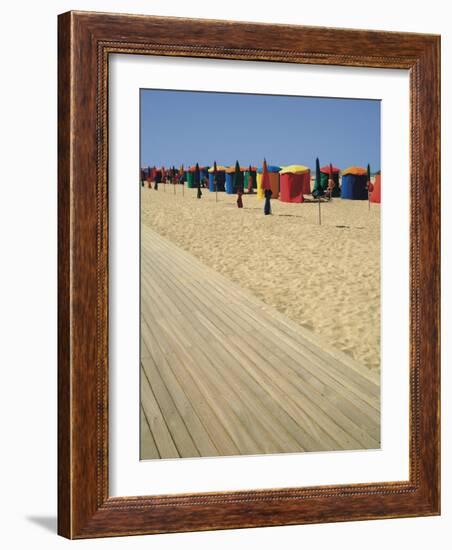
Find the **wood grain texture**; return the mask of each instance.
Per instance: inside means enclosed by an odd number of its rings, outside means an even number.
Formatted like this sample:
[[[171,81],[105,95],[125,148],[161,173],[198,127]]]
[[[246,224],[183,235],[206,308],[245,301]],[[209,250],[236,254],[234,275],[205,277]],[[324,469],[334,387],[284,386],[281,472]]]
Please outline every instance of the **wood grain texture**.
[[[70,32],[59,32],[58,39],[58,116],[59,123],[58,128],[58,527],[60,532],[71,533],[70,515],[66,512],[72,508],[71,495],[71,452],[70,448],[71,432],[70,390],[70,349],[70,304],[71,300],[69,271],[70,267],[70,192],[71,170],[70,162],[71,154],[71,128],[70,115],[71,111],[70,52]],[[59,28],[69,28],[70,22],[70,14],[60,15]]]
[[[145,375],[142,402],[152,389],[177,450],[177,457],[213,456],[208,442],[218,443],[226,431],[233,440],[235,448],[220,445],[213,455],[259,454],[288,452],[323,451],[380,448],[380,387],[378,374],[372,381],[365,377],[375,375],[370,369],[367,374],[349,357],[346,362],[338,358],[335,350],[325,343],[312,343],[312,334],[257,298],[143,224],[141,231],[141,308],[144,348],[141,362]],[[173,449],[162,449],[161,458],[174,458]],[[182,390],[186,402],[181,403],[177,390]],[[176,380],[183,371],[187,371],[183,380]],[[201,433],[200,429],[203,425],[210,428]],[[154,193],[146,188],[141,193]]]
[[[59,16],[59,65],[58,199],[59,217],[58,271],[59,299],[58,330],[59,463],[58,480],[59,491],[58,530],[61,535],[72,538],[231,528],[439,514],[439,416],[440,214],[439,113],[440,37],[417,34],[193,20],[187,19],[72,12]],[[411,134],[410,347],[410,480],[405,482],[242,492],[114,498],[108,496],[108,128],[108,56],[112,53],[183,56],[264,61],[410,69]]]

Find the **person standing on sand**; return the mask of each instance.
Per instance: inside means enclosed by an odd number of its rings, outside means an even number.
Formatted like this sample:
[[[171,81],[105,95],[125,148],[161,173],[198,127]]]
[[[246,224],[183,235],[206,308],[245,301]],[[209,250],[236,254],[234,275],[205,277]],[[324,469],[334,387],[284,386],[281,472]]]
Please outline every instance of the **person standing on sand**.
[[[265,199],[264,208],[264,215],[271,215],[271,202],[272,190],[270,189],[265,189],[264,192]]]
[[[157,191],[158,190],[158,186],[161,180],[161,172],[157,170],[155,174],[154,189],[155,190]]]
[[[237,191],[237,204],[238,208],[243,208],[243,204],[242,197],[243,193],[241,189],[239,188]]]

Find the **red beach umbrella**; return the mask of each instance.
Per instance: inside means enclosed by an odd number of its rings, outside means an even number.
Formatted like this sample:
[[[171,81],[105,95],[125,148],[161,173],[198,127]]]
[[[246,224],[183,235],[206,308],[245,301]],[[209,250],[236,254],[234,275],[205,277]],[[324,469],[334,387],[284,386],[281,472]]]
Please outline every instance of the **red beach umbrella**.
[[[271,187],[269,175],[267,167],[266,159],[265,158],[263,163],[262,178],[262,188],[265,192],[265,190],[271,189]]]
[[[272,192],[270,180],[267,165],[265,158],[263,163],[262,178],[262,188],[264,191],[265,200],[264,205],[264,215],[271,215],[271,198]]]

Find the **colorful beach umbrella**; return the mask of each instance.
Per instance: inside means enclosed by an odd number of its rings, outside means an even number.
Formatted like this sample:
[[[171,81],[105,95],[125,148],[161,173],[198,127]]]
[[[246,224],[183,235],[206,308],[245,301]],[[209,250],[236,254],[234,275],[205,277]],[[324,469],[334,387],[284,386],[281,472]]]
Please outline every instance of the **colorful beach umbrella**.
[[[262,181],[261,186],[263,190],[266,190],[271,189],[270,179],[268,171],[267,163],[265,157],[263,162],[262,177]]]
[[[264,191],[265,202],[264,203],[264,215],[271,215],[271,200],[272,192],[270,180],[266,159],[264,158],[262,174],[262,188]]]
[[[196,162],[195,171],[195,182],[197,189],[197,198],[200,199],[202,195],[201,189],[200,174],[199,164],[197,163]]]
[[[371,174],[370,163],[369,165],[368,163],[367,168],[367,179],[368,189],[370,193],[372,191]]]
[[[370,211],[370,196],[373,189],[373,187],[371,181],[371,173],[370,164],[368,164],[367,167],[367,183],[368,203],[368,208]]]
[[[315,198],[317,198],[323,195],[324,193],[321,183],[320,166],[319,159],[317,156],[316,161],[316,166],[315,181],[314,186],[313,193],[312,193]]]
[[[236,161],[234,174],[236,184],[237,196],[237,204],[238,208],[243,208],[242,193],[243,195],[243,175],[240,168],[238,161]]]
[[[247,190],[248,194],[252,194],[253,192],[253,184],[252,169],[251,165],[249,165],[248,174]]]
[[[194,173],[195,180],[195,184],[198,186],[200,182],[200,170],[199,165],[200,164],[196,163]]]

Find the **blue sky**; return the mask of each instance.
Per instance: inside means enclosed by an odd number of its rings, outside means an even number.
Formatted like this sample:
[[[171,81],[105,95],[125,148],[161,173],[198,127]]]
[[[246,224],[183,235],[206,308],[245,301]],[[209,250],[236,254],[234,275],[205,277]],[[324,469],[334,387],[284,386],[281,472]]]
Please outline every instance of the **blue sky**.
[[[141,90],[141,165],[188,166],[197,162],[201,165],[212,165],[215,159],[218,164],[231,165],[237,160],[244,165],[261,165],[264,156],[268,163],[277,165],[302,164],[314,168],[317,155],[322,166],[330,163],[342,169],[354,164],[366,167],[369,162],[373,171],[380,169],[380,100],[321,98],[244,94],[150,90]]]

